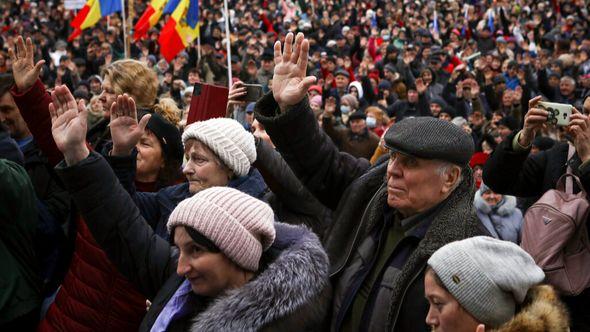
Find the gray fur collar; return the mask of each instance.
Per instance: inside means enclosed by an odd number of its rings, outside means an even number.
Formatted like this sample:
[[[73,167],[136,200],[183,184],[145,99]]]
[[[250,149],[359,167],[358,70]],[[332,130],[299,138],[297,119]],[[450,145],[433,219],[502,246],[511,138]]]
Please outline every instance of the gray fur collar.
[[[295,226],[279,223],[275,223],[277,239],[269,251],[275,250],[278,256],[255,278],[241,288],[229,291],[217,299],[204,311],[197,314],[192,323],[190,331],[257,331],[274,322],[291,314],[302,306],[313,302],[327,285],[329,264],[327,256],[316,235],[301,226]],[[272,252],[265,252],[265,256],[272,255]]]
[[[502,200],[496,207],[496,213],[500,216],[504,217],[512,214],[516,208],[517,204],[517,199],[513,196],[504,195]],[[487,215],[491,213],[493,209],[483,198],[479,190],[475,193],[474,206],[476,210]]]

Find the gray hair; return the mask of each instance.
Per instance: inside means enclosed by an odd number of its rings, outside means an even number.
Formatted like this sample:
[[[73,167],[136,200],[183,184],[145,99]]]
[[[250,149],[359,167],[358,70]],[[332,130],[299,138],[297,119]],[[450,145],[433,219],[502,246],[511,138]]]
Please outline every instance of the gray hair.
[[[576,81],[570,76],[563,76],[560,80],[560,82],[568,81],[575,86],[576,86]]]
[[[454,168],[460,169],[459,170],[459,176],[454,184],[453,184],[451,192],[455,190],[463,180],[462,167],[453,163],[445,161],[440,161],[440,166],[436,169],[437,174],[441,176],[442,177],[444,176]]]

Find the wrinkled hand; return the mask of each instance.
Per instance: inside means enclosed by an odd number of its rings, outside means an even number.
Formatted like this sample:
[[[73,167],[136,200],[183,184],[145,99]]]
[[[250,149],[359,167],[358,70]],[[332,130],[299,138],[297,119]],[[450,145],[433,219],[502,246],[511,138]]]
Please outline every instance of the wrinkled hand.
[[[574,108],[572,114],[570,118],[570,123],[568,128],[568,132],[573,136],[574,140],[574,145],[579,156],[582,162],[590,160],[590,119],[588,116],[581,113],[576,109]]]
[[[538,131],[546,127],[548,112],[540,108],[537,108],[538,103],[541,101],[541,96],[537,96],[529,101],[529,109],[525,116],[524,121],[524,125],[520,135],[519,142],[520,145],[526,147],[530,146]]]
[[[274,56],[275,64],[272,88],[274,97],[281,110],[285,110],[289,106],[296,105],[304,99],[310,86],[316,82],[316,77],[312,76],[305,76],[308,62],[309,42],[305,39],[303,34],[299,33],[295,39],[295,43],[293,45],[293,33],[288,33],[285,39],[285,46],[283,52],[281,52],[281,44],[278,40],[274,46]]]
[[[247,88],[242,86],[244,82],[240,81],[237,81],[231,86],[228,97],[228,102],[226,108],[226,116],[230,118],[235,106],[243,106],[247,103],[243,99],[247,93]]]
[[[56,87],[51,95],[53,101],[48,105],[52,123],[52,134],[57,147],[64,155],[67,165],[73,165],[84,159],[88,156],[89,151],[86,145],[87,119],[88,112],[82,99],[78,104],[69,90],[64,84]]]
[[[21,35],[16,39],[16,50],[11,48],[8,51],[12,64],[12,70],[16,86],[19,91],[25,91],[32,87],[39,76],[40,72],[45,61],[40,59],[35,65],[34,58],[34,46],[30,38],[26,38],[26,46]]]
[[[138,123],[137,118],[137,110],[134,100],[126,94],[118,96],[116,101],[111,105],[110,112],[110,128],[113,147],[111,155],[116,156],[127,156],[131,154],[134,148],[138,143],[145,130],[147,124],[152,115],[146,114]]]

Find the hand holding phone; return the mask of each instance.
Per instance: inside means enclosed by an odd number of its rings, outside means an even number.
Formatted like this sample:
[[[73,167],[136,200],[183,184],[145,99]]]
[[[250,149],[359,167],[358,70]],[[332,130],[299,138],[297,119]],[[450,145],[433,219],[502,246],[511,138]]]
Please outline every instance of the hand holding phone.
[[[539,102],[538,107],[548,112],[547,123],[561,127],[568,126],[570,122],[570,118],[572,114],[573,109],[573,105],[566,104],[546,102]]]
[[[242,88],[243,86],[246,90],[246,93],[242,100],[246,101],[247,102],[255,102],[262,98],[263,94],[263,89],[262,85],[256,84],[242,84]]]

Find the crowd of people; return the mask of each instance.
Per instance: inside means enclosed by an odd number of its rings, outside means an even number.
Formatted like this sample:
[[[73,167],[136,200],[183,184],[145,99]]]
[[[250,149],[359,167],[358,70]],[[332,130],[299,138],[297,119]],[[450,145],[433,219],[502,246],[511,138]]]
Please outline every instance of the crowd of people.
[[[122,17],[116,13],[67,43],[73,14],[59,1],[20,0],[0,3],[3,19],[0,42],[0,259],[5,267],[0,274],[0,329],[54,331],[298,330],[369,331],[590,331],[590,283],[571,293],[553,282],[556,274],[523,245],[529,208],[544,194],[557,187],[565,172],[575,175],[574,193],[590,191],[590,5],[585,1],[315,1],[229,1],[229,32],[226,28],[222,1],[200,1],[200,38],[169,63],[159,55],[158,35],[166,16],[141,40],[133,41],[125,58]],[[228,104],[210,103],[227,117],[186,123],[195,82],[230,86]],[[568,126],[552,125],[542,101],[573,106]],[[583,246],[567,246],[568,255],[590,253],[588,222],[585,218],[575,237]],[[246,84],[260,84],[265,95],[255,102],[245,102]],[[143,13],[149,2],[136,0],[135,13]]]

